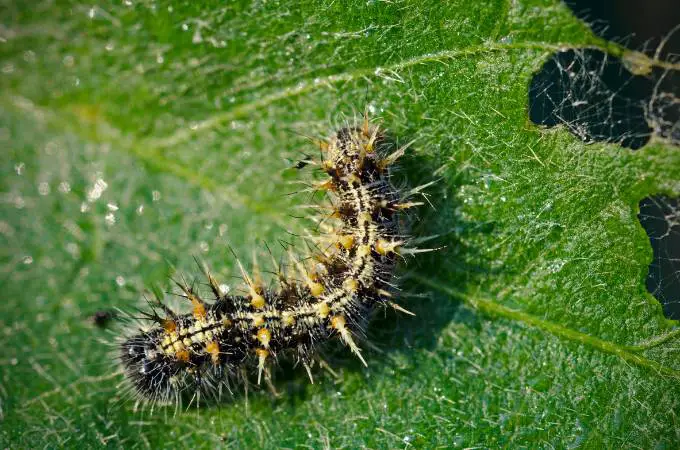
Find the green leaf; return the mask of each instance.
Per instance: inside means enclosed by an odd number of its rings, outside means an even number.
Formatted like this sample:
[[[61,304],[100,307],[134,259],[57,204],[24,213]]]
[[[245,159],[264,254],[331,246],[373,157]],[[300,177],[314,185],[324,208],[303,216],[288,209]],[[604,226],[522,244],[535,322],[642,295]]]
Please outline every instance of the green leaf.
[[[636,216],[639,199],[657,192],[680,195],[680,151],[659,139],[634,152],[614,144],[585,144],[562,127],[541,130],[527,119],[528,87],[532,76],[557,49],[590,47],[627,58],[628,51],[598,39],[559,2],[544,0],[500,1],[171,2],[150,1],[72,2],[2,0],[0,36],[0,140],[3,146],[0,227],[3,300],[0,305],[0,444],[4,447],[315,447],[614,447],[671,448],[680,441],[679,325],[663,317],[660,305],[643,287],[652,251]],[[413,319],[389,311],[371,324],[368,369],[364,369],[342,350],[330,362],[337,376],[318,368],[316,384],[310,386],[303,371],[285,366],[277,376],[278,399],[266,391],[237,396],[223,405],[184,410],[136,411],[119,386],[122,377],[111,356],[114,333],[92,326],[87,318],[99,309],[140,307],[143,293],[154,285],[167,286],[172,265],[184,273],[197,274],[192,257],[203,258],[228,285],[236,287],[234,262],[227,244],[246,260],[267,241],[280,254],[278,240],[289,241],[307,225],[294,208],[304,196],[285,196],[308,174],[287,169],[304,153],[315,151],[303,135],[324,136],[367,110],[401,143],[416,139],[399,177],[407,185],[439,179],[430,191],[434,207],[421,210],[412,230],[415,236],[437,235],[438,252],[409,261],[402,269],[407,296],[402,303],[418,315]]]

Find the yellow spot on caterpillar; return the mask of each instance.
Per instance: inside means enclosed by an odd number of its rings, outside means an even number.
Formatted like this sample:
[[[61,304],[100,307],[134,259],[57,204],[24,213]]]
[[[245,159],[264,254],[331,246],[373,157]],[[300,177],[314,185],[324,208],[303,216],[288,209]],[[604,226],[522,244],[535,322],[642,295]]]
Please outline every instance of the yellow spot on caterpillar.
[[[299,261],[295,261],[293,255],[289,252],[289,258],[294,261],[300,275],[304,278],[312,296],[318,297],[323,293],[325,289],[323,284],[314,281],[312,276],[308,273],[304,265]]]
[[[357,291],[358,287],[358,283],[356,279],[351,278],[347,278],[343,283],[343,288],[347,291],[353,292]]]
[[[367,256],[371,254],[371,249],[370,245],[362,245],[358,247],[357,251],[357,255],[361,257],[363,257]]]
[[[334,328],[338,330],[344,327],[345,327],[346,323],[344,316],[334,316],[331,320],[331,326]]]
[[[251,305],[256,308],[259,309],[263,308],[265,304],[265,300],[261,293],[263,290],[261,286],[262,285],[255,254],[253,254],[253,266],[254,274],[252,279],[244,268],[241,262],[237,258],[237,263],[239,267],[242,277],[248,289],[249,295],[251,299]]]
[[[205,306],[202,301],[200,301],[197,297],[192,295],[189,299],[192,301],[193,311],[193,315],[197,320],[201,320],[206,318],[206,313]]]
[[[317,313],[320,318],[326,318],[330,313],[330,309],[329,305],[325,302],[321,302],[316,305]]]
[[[264,370],[266,360],[269,355],[269,351],[265,349],[259,348],[255,350],[258,357],[258,384],[260,384],[261,379],[261,375]]]
[[[281,322],[286,326],[291,326],[295,324],[295,320],[293,314],[289,311],[284,311],[281,316]]]
[[[177,323],[172,320],[167,319],[163,320],[162,325],[164,329],[167,333],[171,333],[175,331],[177,327]]]
[[[271,337],[271,333],[268,329],[264,328],[262,328],[257,332],[257,336],[258,342],[259,340],[263,347],[268,348]]]
[[[218,364],[219,362],[219,355],[220,351],[219,348],[219,344],[215,341],[211,341],[206,344],[205,351],[209,354],[210,354],[213,364]]]
[[[386,255],[390,253],[396,252],[398,248],[402,243],[401,241],[390,242],[383,239],[378,239],[375,245],[375,251],[382,255]]]
[[[161,343],[161,347],[167,350],[166,351],[166,353],[169,346],[170,348],[171,342],[171,338],[170,336],[166,336],[162,341]]]
[[[255,252],[254,251],[252,256],[253,266],[253,278],[252,282],[249,280],[248,286],[251,299],[251,305],[255,308],[260,309],[264,307],[266,302],[263,296],[262,278],[260,272]]]
[[[206,311],[204,302],[193,292],[193,289],[184,284],[177,282],[178,287],[183,291],[187,299],[191,300],[192,306],[192,312],[194,317],[198,320],[202,320],[206,318]]]
[[[264,324],[264,317],[260,314],[258,314],[253,316],[253,326],[259,327],[260,326]]]
[[[264,308],[265,304],[265,300],[263,296],[252,290],[251,293],[251,305],[255,308],[260,309]]]
[[[351,249],[353,247],[355,240],[353,236],[351,235],[339,235],[338,240],[339,244],[347,250]]]
[[[315,282],[310,279],[308,282],[308,286],[310,290],[311,295],[315,297],[319,297],[325,290],[324,286],[321,283]]]
[[[223,318],[221,322],[222,326],[225,328],[230,328],[232,325],[232,321],[227,318]]]
[[[177,359],[184,362],[188,362],[190,357],[188,350],[184,349],[183,350],[177,351],[175,354],[176,359]]]

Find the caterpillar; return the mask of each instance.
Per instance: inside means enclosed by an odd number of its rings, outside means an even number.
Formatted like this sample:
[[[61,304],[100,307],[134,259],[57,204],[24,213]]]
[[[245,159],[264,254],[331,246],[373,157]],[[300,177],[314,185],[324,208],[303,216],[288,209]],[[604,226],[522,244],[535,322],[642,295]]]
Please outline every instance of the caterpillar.
[[[317,346],[337,336],[363,364],[367,364],[357,343],[375,307],[388,305],[399,311],[412,314],[393,301],[395,290],[395,267],[398,258],[428,250],[409,247],[410,239],[404,232],[400,220],[402,211],[423,204],[410,199],[427,185],[404,192],[397,190],[390,182],[391,167],[404,153],[408,145],[395,149],[381,128],[364,117],[363,123],[341,128],[328,139],[316,142],[321,150],[320,160],[310,160],[298,165],[315,164],[326,174],[325,179],[312,183],[311,191],[326,191],[331,212],[321,216],[322,234],[307,237],[313,241],[315,250],[309,258],[301,261],[290,254],[290,264],[283,265],[274,263],[279,285],[274,288],[264,286],[257,269],[250,275],[237,258],[244,286],[244,295],[225,295],[208,269],[203,270],[214,299],[206,302],[195,287],[185,282],[176,282],[180,292],[191,304],[191,313],[179,314],[160,301],[142,316],[149,326],[135,330],[119,343],[119,358],[125,378],[135,394],[143,400],[161,404],[179,401],[185,394],[217,397],[227,381],[244,370],[257,371],[257,383],[268,376],[270,366],[282,355],[290,355],[305,368],[312,383],[311,367]]]

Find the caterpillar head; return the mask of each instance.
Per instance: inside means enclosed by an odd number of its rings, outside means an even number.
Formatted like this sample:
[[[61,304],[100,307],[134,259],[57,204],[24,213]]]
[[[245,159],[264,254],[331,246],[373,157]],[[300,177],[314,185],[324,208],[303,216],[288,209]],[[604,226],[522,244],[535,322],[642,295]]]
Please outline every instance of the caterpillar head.
[[[365,164],[374,165],[379,158],[379,154],[384,144],[384,137],[378,126],[367,125],[366,127],[348,127],[340,129],[335,135],[331,137],[328,143],[328,148],[327,159],[330,172],[336,172],[340,176],[361,173]]]
[[[181,368],[177,362],[172,360],[159,352],[157,343],[160,335],[160,330],[148,331],[133,336],[123,342],[120,348],[120,357],[127,379],[130,380],[136,393],[142,397],[160,403],[166,403],[177,396],[176,386],[178,373],[181,373]]]

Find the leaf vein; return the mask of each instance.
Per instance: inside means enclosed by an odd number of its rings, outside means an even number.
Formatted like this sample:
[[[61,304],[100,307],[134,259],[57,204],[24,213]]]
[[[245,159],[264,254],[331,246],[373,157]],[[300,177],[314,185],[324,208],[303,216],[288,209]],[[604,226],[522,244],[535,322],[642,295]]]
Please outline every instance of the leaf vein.
[[[413,276],[417,281],[465,303],[475,309],[484,313],[523,323],[529,326],[537,328],[561,339],[579,343],[601,352],[617,356],[624,361],[649,369],[661,375],[680,379],[680,371],[666,366],[661,363],[637,354],[633,352],[634,348],[618,344],[547,321],[525,312],[511,308],[481,297],[474,297],[450,288],[438,282],[419,276]]]

